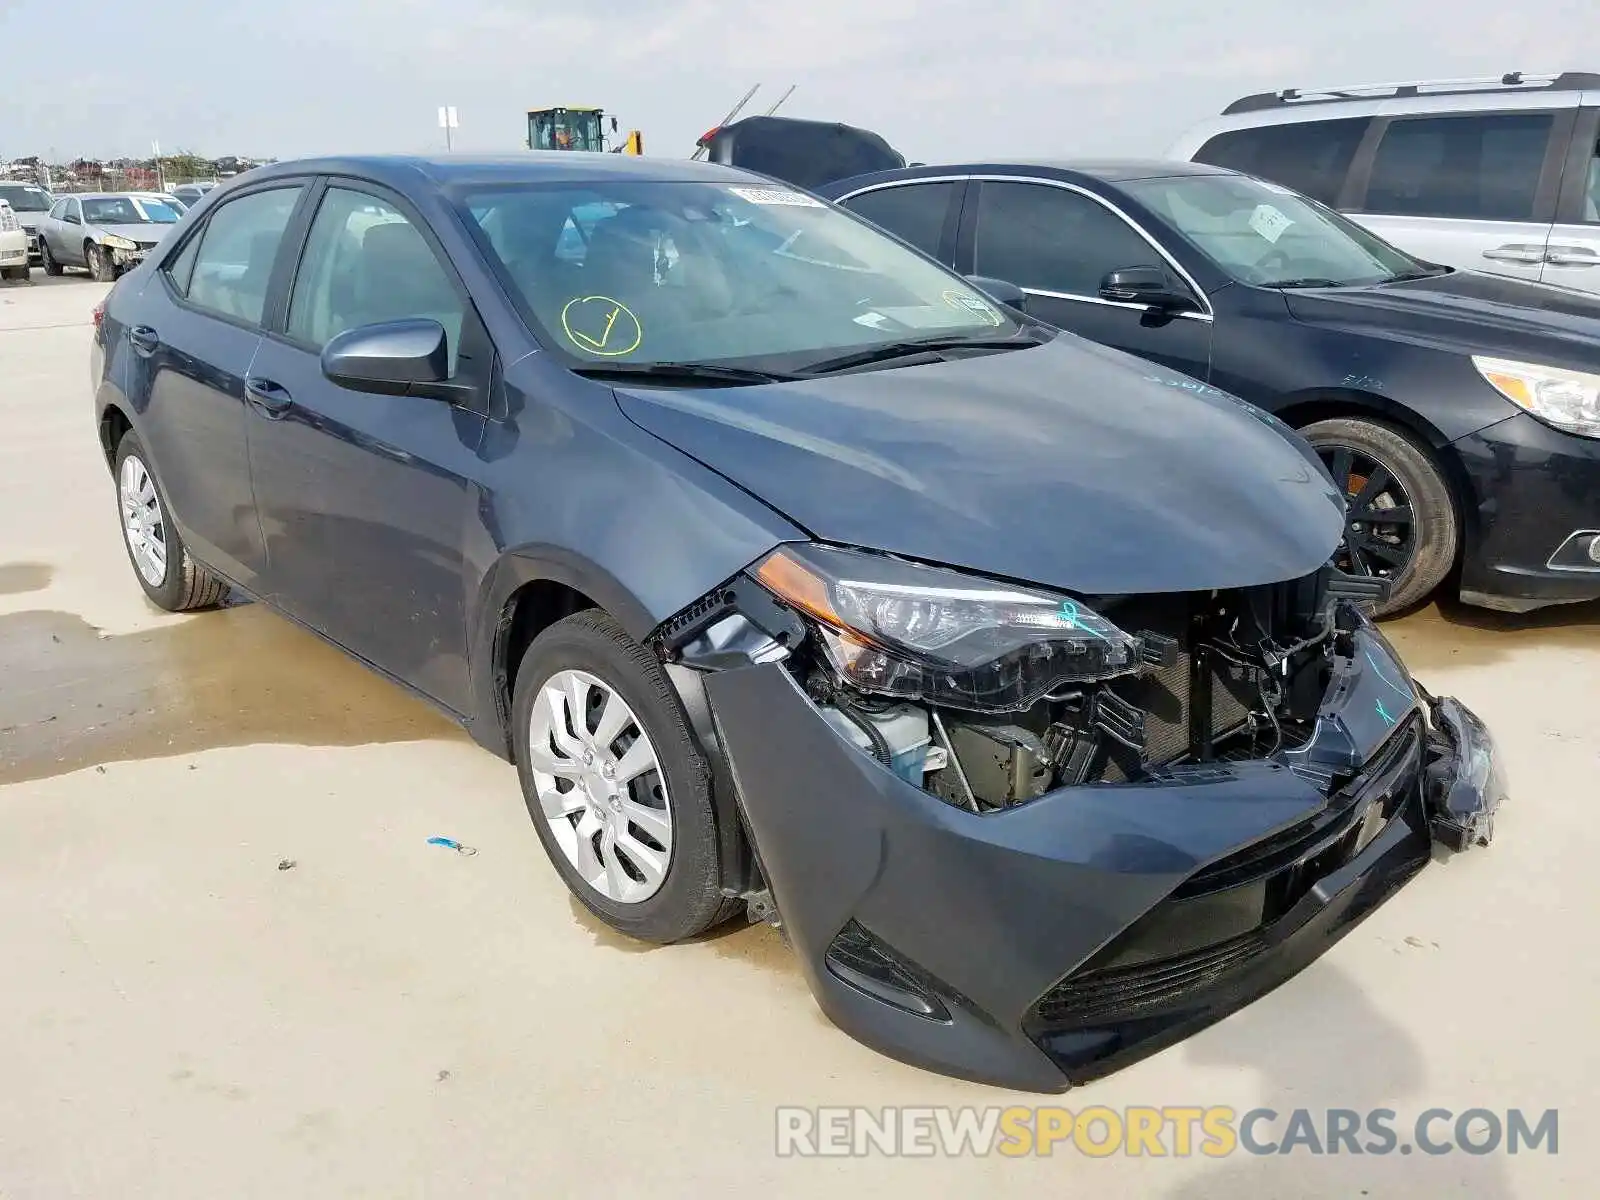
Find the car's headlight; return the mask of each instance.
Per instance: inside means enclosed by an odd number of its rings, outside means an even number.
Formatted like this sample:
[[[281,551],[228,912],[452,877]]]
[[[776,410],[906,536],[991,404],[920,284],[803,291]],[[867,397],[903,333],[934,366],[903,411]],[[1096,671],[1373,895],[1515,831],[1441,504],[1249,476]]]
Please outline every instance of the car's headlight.
[[[138,250],[137,243],[129,239],[116,235],[104,235],[103,244],[108,247],[126,251]]]
[[[1473,364],[1485,380],[1505,397],[1541,419],[1562,430],[1587,437],[1600,437],[1600,375],[1529,363],[1473,355]]]
[[[1021,587],[878,555],[824,546],[788,544],[771,553],[753,572],[769,590],[813,619],[828,659],[846,682],[864,692],[915,698],[963,709],[996,712],[1020,710],[1065,685],[1131,673],[1141,668],[1141,643],[1070,597],[1039,589]]]

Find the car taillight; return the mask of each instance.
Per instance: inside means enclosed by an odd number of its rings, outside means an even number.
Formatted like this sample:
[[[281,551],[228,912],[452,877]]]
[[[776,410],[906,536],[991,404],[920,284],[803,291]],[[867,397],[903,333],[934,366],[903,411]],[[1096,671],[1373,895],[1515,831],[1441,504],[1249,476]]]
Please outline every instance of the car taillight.
[[[97,332],[102,330],[106,306],[106,301],[102,300],[93,307],[92,312],[92,322],[94,327]]]

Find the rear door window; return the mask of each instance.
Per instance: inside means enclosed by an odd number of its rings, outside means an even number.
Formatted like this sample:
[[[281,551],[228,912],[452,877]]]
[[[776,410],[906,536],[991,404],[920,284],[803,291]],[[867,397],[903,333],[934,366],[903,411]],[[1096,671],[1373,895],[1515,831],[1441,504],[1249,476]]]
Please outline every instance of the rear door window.
[[[190,303],[207,310],[255,325],[260,323],[279,246],[304,187],[297,185],[254,192],[229,200],[213,211],[202,233],[185,294]]]
[[[1367,118],[1344,118],[1332,120],[1289,123],[1234,130],[1214,136],[1194,155],[1195,161],[1235,170],[1276,182],[1330,205],[1336,202],[1354,157],[1371,121]]]
[[[905,184],[881,188],[851,198],[843,202],[845,207],[929,255],[938,257],[951,205],[959,193],[957,182],[942,181],[916,184]]]
[[[1385,130],[1374,159],[1363,211],[1379,214],[1508,221],[1534,221],[1536,196],[1554,123],[1553,112],[1527,112],[1404,118],[1393,121]]]

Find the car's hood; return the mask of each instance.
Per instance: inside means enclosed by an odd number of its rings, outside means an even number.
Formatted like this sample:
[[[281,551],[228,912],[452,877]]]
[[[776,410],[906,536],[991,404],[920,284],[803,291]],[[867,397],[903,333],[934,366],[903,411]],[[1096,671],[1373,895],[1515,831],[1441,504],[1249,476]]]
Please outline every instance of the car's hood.
[[[1342,501],[1306,444],[1279,422],[1223,393],[1112,350],[1065,335],[1043,346],[938,364],[873,371],[777,385],[704,389],[618,388],[618,403],[636,423],[740,485],[821,539],[1091,594],[1199,590],[1276,582],[1309,574],[1329,559],[1342,533]]]
[[[1285,293],[1291,313],[1301,322],[1350,329],[1445,350],[1522,358],[1592,370],[1600,357],[1600,298],[1580,291],[1465,271],[1419,280],[1368,287],[1291,291]]]
[[[126,224],[92,225],[91,229],[99,234],[120,236],[140,243],[151,244],[158,242],[173,225],[164,225],[135,223]]]

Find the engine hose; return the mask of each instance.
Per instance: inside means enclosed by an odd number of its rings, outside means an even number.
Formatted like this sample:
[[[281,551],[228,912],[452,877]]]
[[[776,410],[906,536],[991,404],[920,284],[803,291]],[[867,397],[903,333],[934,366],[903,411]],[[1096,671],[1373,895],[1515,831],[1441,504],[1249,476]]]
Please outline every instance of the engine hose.
[[[867,736],[872,746],[874,757],[887,768],[892,766],[892,752],[886,739],[878,728],[853,705],[840,698],[835,698],[835,707]]]

